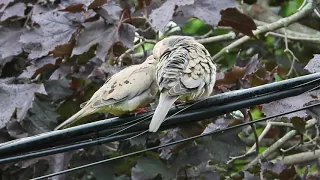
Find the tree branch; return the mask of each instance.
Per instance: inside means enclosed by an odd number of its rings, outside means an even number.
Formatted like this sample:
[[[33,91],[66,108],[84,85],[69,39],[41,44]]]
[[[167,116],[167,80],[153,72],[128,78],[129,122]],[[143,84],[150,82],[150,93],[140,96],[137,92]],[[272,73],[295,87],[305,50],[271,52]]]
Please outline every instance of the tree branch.
[[[258,29],[253,31],[253,35],[257,35],[271,31],[284,27],[286,27],[291,24],[297,21],[303,17],[314,11],[312,10],[315,8],[316,2],[317,1],[313,0],[311,4],[310,1],[302,10],[290,16],[279,20],[273,23],[268,24],[263,26],[259,26]],[[232,49],[236,47],[249,40],[250,38],[249,36],[245,36],[241,38],[232,43],[213,56],[213,60],[216,60],[223,56],[224,54],[229,52]]]
[[[290,131],[276,142],[271,146],[267,149],[261,154],[248,164],[244,169],[245,170],[246,170],[257,164],[260,161],[258,160],[263,160],[273,152],[277,150],[284,144],[292,138],[297,135],[298,132],[296,130],[292,130]],[[307,122],[306,129],[308,129],[312,127],[317,124],[317,120],[316,119],[312,119],[308,121]]]

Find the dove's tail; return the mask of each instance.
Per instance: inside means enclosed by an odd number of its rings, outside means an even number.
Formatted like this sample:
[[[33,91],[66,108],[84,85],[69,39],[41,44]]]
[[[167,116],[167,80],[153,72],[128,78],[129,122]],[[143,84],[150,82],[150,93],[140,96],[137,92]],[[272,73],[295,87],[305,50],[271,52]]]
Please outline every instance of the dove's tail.
[[[91,108],[87,106],[88,107],[83,107],[82,109],[65,121],[55,128],[54,130],[64,129],[69,127],[73,124],[78,121],[82,118],[89,115],[94,113],[95,111],[95,109]]]
[[[167,93],[161,93],[160,95],[159,102],[156,109],[149,126],[149,132],[155,132],[157,131],[164,120],[173,103],[178,99],[178,96],[168,96]]]

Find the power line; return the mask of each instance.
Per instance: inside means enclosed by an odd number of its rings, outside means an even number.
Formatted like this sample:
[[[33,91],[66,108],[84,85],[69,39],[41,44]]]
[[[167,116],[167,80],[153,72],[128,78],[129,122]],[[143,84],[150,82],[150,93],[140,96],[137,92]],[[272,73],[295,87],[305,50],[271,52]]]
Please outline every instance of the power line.
[[[310,108],[320,105],[320,103],[316,103],[318,104],[309,105],[299,109],[287,112],[272,116],[263,118],[253,121],[240,124],[220,130],[215,131],[201,134],[196,136],[191,137],[161,145],[130,153],[119,156],[112,158],[99,161],[74,168],[69,169],[39,177],[32,179],[33,180],[38,180],[47,178],[67,173],[81,169],[104,163],[123,158],[143,153],[149,151],[155,150],[157,149],[166,147],[193,140],[210,135],[226,132],[230,130],[248,125],[259,122],[263,121],[288,114],[296,112]]]

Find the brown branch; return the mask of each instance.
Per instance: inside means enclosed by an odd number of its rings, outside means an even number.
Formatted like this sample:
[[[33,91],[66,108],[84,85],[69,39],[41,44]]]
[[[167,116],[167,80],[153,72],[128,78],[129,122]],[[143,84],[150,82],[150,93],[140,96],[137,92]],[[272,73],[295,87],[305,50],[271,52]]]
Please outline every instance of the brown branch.
[[[276,142],[271,146],[267,149],[261,154],[248,164],[244,169],[245,170],[246,170],[252,167],[258,163],[260,161],[258,160],[263,160],[267,157],[272,153],[277,150],[281,147],[292,138],[298,134],[298,131],[294,130],[292,130],[290,131]],[[313,119],[307,121],[306,129],[308,129],[315,126],[317,124],[317,120]]]
[[[263,26],[259,26],[258,29],[253,31],[253,35],[257,35],[271,31],[284,27],[286,27],[304,17],[310,13],[313,12],[313,8],[314,10],[316,4],[316,0],[313,0],[311,4],[310,1],[302,10],[288,17],[284,18],[281,19],[277,21]],[[213,60],[216,60],[223,56],[224,54],[229,52],[232,49],[242,44],[250,39],[250,37],[249,36],[245,36],[241,38],[232,43],[213,56]]]

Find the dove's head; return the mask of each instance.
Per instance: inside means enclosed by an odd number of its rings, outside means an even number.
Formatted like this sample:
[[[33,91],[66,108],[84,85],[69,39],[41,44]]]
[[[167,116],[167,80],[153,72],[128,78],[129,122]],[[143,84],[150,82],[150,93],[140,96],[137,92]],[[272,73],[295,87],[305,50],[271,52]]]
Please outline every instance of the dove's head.
[[[148,56],[146,60],[145,59],[144,63],[153,64],[155,65],[159,62],[153,57],[155,56],[152,55]]]
[[[157,43],[155,45],[153,49],[153,54],[155,59],[159,59],[162,54],[169,48],[172,47],[182,41],[187,40],[196,40],[192,37],[188,36],[172,36],[165,38]]]

